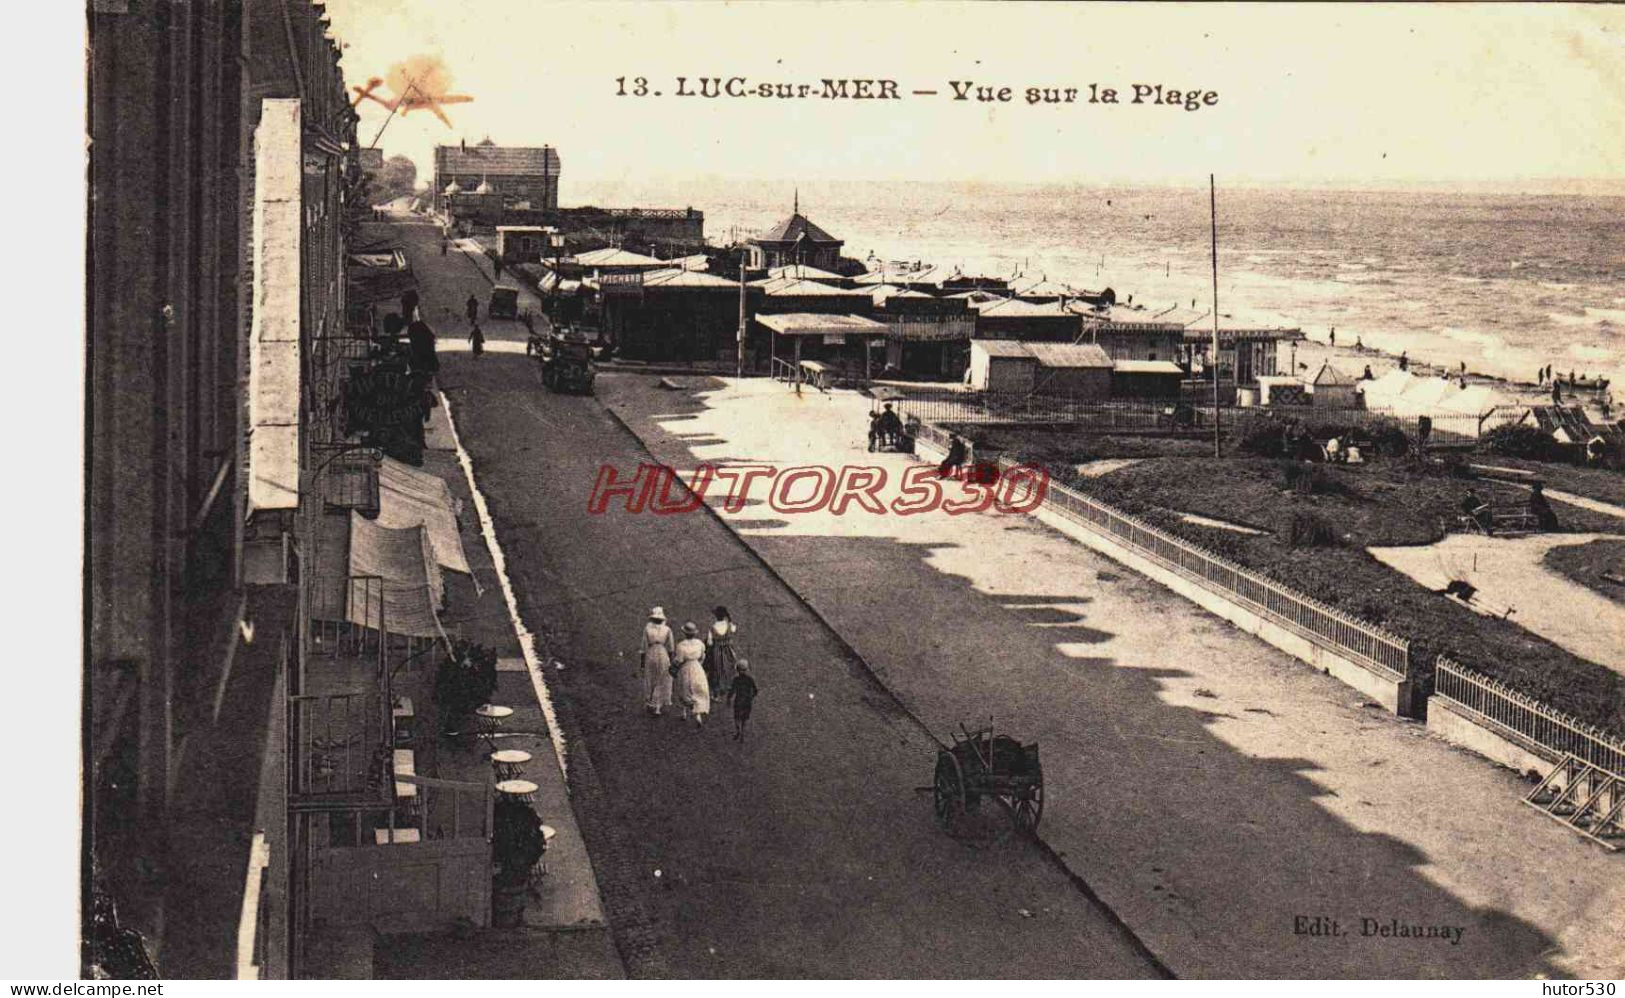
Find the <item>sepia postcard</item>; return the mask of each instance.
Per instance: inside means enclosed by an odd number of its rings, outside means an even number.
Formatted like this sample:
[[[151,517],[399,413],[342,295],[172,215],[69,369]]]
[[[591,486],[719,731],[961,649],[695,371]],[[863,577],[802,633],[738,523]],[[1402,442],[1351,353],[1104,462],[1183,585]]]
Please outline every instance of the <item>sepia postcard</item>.
[[[85,14],[84,696],[78,977],[101,980],[742,979],[1537,980],[1559,995],[1625,972],[1625,431],[1614,399],[1625,370],[1625,8],[1558,4],[1058,4],[967,2],[530,2],[505,0],[90,0]]]

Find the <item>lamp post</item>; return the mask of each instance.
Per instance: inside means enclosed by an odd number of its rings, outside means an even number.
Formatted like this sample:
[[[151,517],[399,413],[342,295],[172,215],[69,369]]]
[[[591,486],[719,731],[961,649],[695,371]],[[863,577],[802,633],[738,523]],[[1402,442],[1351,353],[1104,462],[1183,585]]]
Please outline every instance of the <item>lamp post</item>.
[[[556,229],[552,229],[547,234],[548,244],[552,252],[554,264],[553,270],[554,280],[552,291],[552,318],[557,319],[562,282],[561,261],[565,241],[562,233]]]
[[[748,252],[742,245],[739,249],[739,318],[736,336],[736,377],[742,379],[744,375],[747,333],[746,283]]]

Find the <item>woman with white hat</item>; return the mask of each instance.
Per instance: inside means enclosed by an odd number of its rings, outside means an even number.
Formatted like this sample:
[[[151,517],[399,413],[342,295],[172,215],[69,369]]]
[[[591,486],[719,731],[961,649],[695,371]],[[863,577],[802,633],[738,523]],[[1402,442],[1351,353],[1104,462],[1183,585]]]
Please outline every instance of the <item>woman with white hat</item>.
[[[709,712],[710,689],[703,663],[706,655],[706,646],[698,637],[698,626],[691,621],[683,625],[684,639],[675,646],[677,700],[685,707],[685,716],[694,720],[697,727],[702,727]]]
[[[653,716],[660,716],[664,707],[672,704],[672,672],[673,636],[662,607],[656,606],[651,610],[641,636],[640,659],[644,675],[647,696],[645,708]]]

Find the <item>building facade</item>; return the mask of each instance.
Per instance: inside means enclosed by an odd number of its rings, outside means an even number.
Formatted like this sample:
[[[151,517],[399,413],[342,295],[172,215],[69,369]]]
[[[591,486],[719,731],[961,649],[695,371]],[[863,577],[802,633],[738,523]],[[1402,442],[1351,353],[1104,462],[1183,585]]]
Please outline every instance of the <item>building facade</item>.
[[[509,205],[547,211],[557,210],[561,164],[557,151],[551,147],[500,147],[488,138],[475,145],[437,146],[434,153],[434,172],[432,187],[436,194],[436,209],[447,211],[447,197],[461,192],[474,192],[484,185]],[[457,190],[447,192],[454,184]]]
[[[836,271],[844,241],[834,237],[801,214],[797,208],[790,217],[747,243],[750,256],[749,268],[757,272],[785,266],[804,265],[831,271]]]
[[[88,212],[86,773],[84,807],[87,976],[129,974],[128,957],[101,945],[113,930],[134,930],[163,977],[286,976],[289,965],[289,855],[282,760],[283,690],[300,641],[295,530],[303,408],[300,357],[311,336],[343,322],[344,194],[359,182],[354,122],[321,6],[303,0],[260,0],[239,4],[138,0],[94,0],[89,17],[90,173]],[[101,918],[106,898],[117,904],[118,927]],[[243,871],[258,869],[258,888],[250,895]]]

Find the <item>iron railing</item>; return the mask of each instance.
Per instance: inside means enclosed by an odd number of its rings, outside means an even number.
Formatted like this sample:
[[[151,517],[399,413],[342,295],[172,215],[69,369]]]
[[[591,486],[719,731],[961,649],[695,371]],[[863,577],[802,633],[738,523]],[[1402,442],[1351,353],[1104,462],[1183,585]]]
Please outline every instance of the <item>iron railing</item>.
[[[887,383],[887,399],[925,423],[1058,423],[1105,432],[1170,434],[1185,431],[1211,434],[1215,410],[1209,398],[1201,396],[1159,399],[1110,399],[1061,391],[1020,392]],[[1398,427],[1413,442],[1420,433],[1423,416],[1382,409],[1318,406],[1245,407],[1224,403],[1218,410],[1221,431],[1228,436],[1243,420],[1292,417],[1309,426],[1359,427],[1367,431],[1386,426]],[[1442,444],[1470,442],[1508,419],[1499,411],[1488,414],[1440,413],[1428,416],[1431,442]]]
[[[289,729],[295,749],[292,755],[291,791],[295,802],[387,800],[390,789],[389,758],[389,705],[376,689],[356,692],[298,695],[288,697]]]
[[[1434,677],[1434,695],[1472,714],[1492,727],[1511,732],[1551,753],[1555,762],[1567,755],[1572,755],[1617,776],[1625,774],[1625,742],[1593,726],[1586,724],[1500,682],[1442,656],[1437,659]]]
[[[1137,553],[1205,587],[1221,593],[1265,617],[1348,658],[1377,675],[1395,682],[1406,681],[1410,675],[1409,642],[1373,623],[1356,618],[1277,582],[1060,484],[1050,482],[1043,502],[1068,519],[1107,535]],[[948,436],[940,428],[922,424],[915,428],[915,436],[946,449]],[[1014,462],[1000,460],[1001,470],[1015,468]]]

